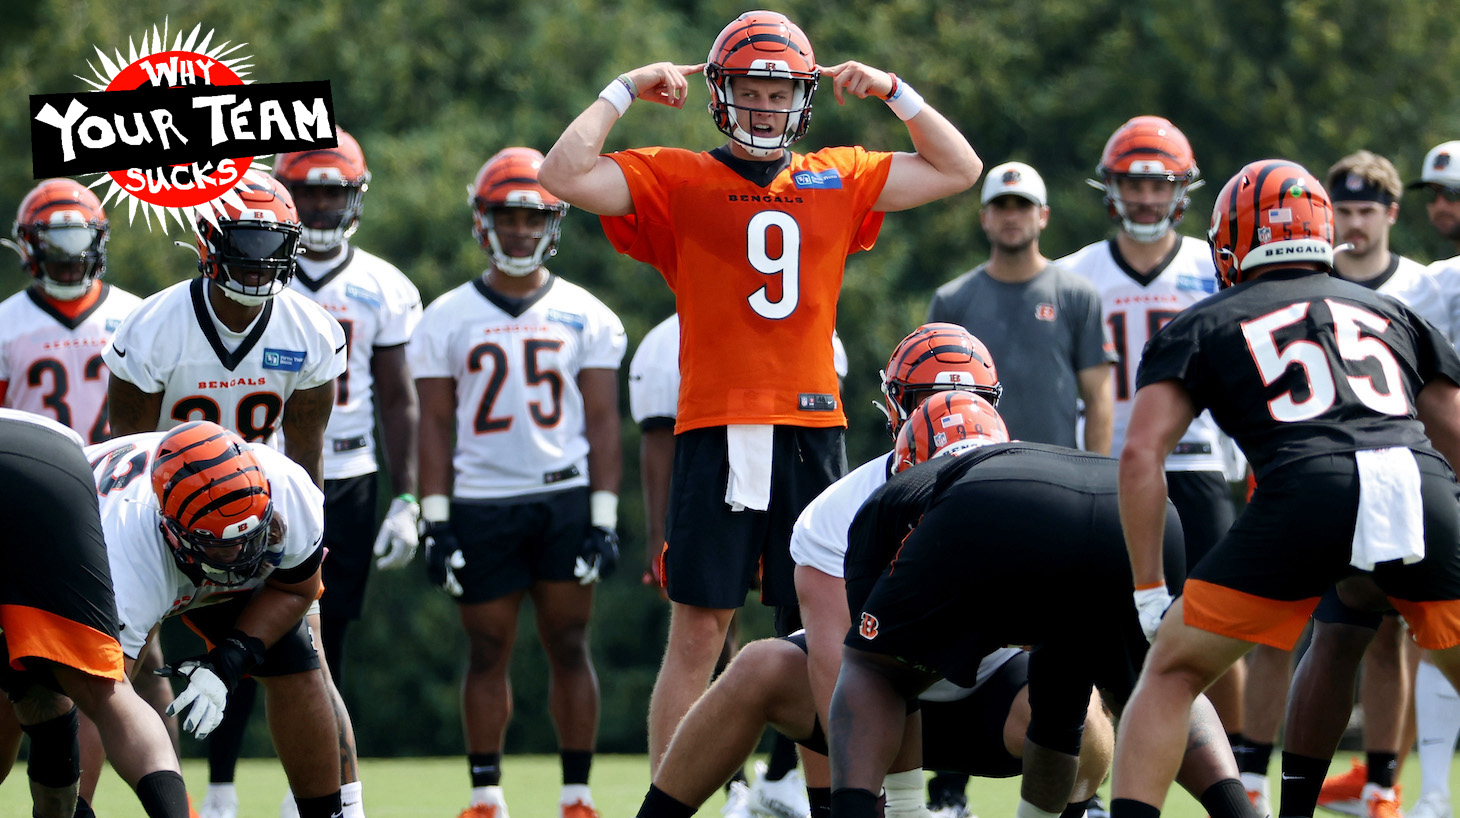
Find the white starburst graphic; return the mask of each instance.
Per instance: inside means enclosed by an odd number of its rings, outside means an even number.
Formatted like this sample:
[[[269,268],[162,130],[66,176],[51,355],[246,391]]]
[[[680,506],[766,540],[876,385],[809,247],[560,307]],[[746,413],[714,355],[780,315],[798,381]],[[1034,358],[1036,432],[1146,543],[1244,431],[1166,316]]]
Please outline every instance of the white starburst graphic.
[[[110,57],[98,47],[94,46],[100,65],[86,62],[96,79],[74,75],[96,91],[105,91],[124,69],[150,56],[166,52],[189,52],[212,60],[231,71],[245,84],[250,84],[251,56],[242,55],[224,59],[248,44],[225,42],[215,46],[211,45],[215,30],[211,29],[199,40],[201,22],[185,38],[181,31],[176,33],[171,48],[165,47],[168,37],[168,21],[166,17],[161,33],[155,25],[143,35],[139,46],[129,37],[127,57],[116,49]],[[225,203],[242,210],[245,206],[233,188],[249,179],[265,184],[272,168],[258,162],[253,162],[233,185],[216,197],[196,205],[166,206],[144,200],[124,187],[109,173],[96,174],[97,178],[87,184],[90,189],[111,183],[102,199],[103,207],[113,201],[128,200],[128,223],[132,223],[140,210],[150,230],[154,215],[163,232],[168,233],[168,216],[185,229],[197,230],[197,220],[204,219],[215,226]]]

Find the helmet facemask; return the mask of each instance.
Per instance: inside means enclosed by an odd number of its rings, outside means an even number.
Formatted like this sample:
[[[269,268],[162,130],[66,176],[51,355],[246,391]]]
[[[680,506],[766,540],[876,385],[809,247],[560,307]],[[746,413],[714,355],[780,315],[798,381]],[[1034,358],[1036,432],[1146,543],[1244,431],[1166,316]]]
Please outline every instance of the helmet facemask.
[[[1120,221],[1124,231],[1138,242],[1149,243],[1159,241],[1180,223],[1190,202],[1189,193],[1203,185],[1203,180],[1190,181],[1189,176],[1181,176],[1161,170],[1160,163],[1154,163],[1156,172],[1139,172],[1136,167],[1144,163],[1137,162],[1132,165],[1132,172],[1123,174],[1105,173],[1103,184],[1091,181],[1092,185],[1105,192],[1106,202],[1112,216]],[[1163,217],[1154,223],[1135,222],[1128,213],[1126,203],[1119,192],[1119,181],[1121,177],[1133,179],[1147,178],[1175,183],[1171,200]]]
[[[29,263],[44,292],[52,298],[62,301],[74,300],[83,296],[103,273],[105,264],[105,246],[110,234],[106,225],[64,222],[47,225],[35,225],[20,229],[17,234],[26,247]],[[60,277],[54,274],[62,266],[80,267],[81,277],[70,276]]]
[[[711,64],[705,68],[705,75],[711,96],[709,108],[718,129],[754,157],[766,158],[803,138],[809,128],[813,97],[818,84],[818,75],[805,76],[792,71],[779,61],[763,60],[764,68],[731,71]],[[736,104],[734,100],[734,80],[738,77],[791,80],[792,86],[791,105],[783,109],[769,109],[755,108]],[[757,136],[741,127],[739,114],[742,110],[749,113],[766,112],[787,116],[786,125],[780,134],[772,136]]]
[[[272,221],[238,220],[223,222],[205,232],[204,241],[210,246],[206,262],[217,266],[215,280],[229,299],[248,306],[258,306],[284,291],[297,268],[301,229],[294,225]],[[245,277],[253,273],[261,274],[260,283],[250,285]]]
[[[479,200],[474,207],[474,233],[489,251],[494,266],[505,274],[512,277],[525,277],[534,273],[550,258],[556,254],[562,221],[566,208],[525,202],[518,204],[491,206]],[[494,211],[520,209],[545,213],[546,219],[543,229],[532,231],[531,236],[536,242],[533,252],[525,257],[511,256],[505,251],[495,223]]]
[[[172,548],[174,558],[185,571],[192,569],[200,570],[209,581],[223,586],[235,586],[255,578],[268,551],[274,508],[270,501],[262,520],[253,516],[229,526],[224,533],[235,532],[232,536],[216,537],[206,530],[188,531],[174,520],[161,513],[161,529],[165,539]],[[232,560],[224,560],[211,556],[207,549],[218,549],[239,547],[239,552]]]
[[[290,191],[294,196],[301,223],[301,244],[308,250],[314,252],[327,252],[338,247],[352,236],[358,228],[363,207],[363,196],[369,185],[364,182],[328,181],[322,180],[291,184]],[[321,188],[342,189],[346,192],[345,204],[340,208],[325,210],[310,210],[305,207],[311,200],[308,190]]]

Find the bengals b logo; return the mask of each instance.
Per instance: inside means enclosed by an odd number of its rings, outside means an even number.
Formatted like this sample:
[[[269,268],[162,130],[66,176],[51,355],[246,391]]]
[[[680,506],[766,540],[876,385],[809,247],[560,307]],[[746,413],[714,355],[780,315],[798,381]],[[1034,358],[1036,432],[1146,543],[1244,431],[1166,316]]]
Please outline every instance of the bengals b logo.
[[[863,611],[861,618],[859,628],[859,634],[864,638],[868,640],[874,639],[878,634],[879,623],[876,617]]]

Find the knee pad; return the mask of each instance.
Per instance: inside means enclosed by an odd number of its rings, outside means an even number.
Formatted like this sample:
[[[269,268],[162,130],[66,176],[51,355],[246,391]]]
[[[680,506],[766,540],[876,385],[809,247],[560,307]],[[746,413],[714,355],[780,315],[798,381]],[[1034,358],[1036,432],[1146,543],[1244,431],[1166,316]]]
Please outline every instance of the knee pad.
[[[27,771],[30,780],[42,786],[57,789],[71,786],[79,780],[80,766],[78,733],[79,719],[77,710],[73,707],[67,714],[30,726],[22,725],[22,729],[31,740]]]

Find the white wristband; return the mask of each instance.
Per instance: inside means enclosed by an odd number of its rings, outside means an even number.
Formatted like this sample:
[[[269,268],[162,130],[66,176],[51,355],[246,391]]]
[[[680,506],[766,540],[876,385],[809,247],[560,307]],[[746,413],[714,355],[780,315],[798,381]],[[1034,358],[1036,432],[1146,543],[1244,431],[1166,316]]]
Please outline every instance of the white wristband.
[[[885,100],[892,112],[903,121],[910,120],[918,114],[924,106],[924,99],[910,84],[898,77],[895,90],[892,95]]]
[[[591,492],[590,499],[590,519],[591,525],[597,528],[616,530],[617,522],[618,496],[612,492],[604,490]]]
[[[420,498],[421,519],[427,522],[443,522],[449,519],[450,498],[445,495],[435,494]]]
[[[622,75],[610,82],[599,94],[599,98],[604,100],[614,107],[620,117],[626,113],[635,97],[629,86],[628,78]]]

